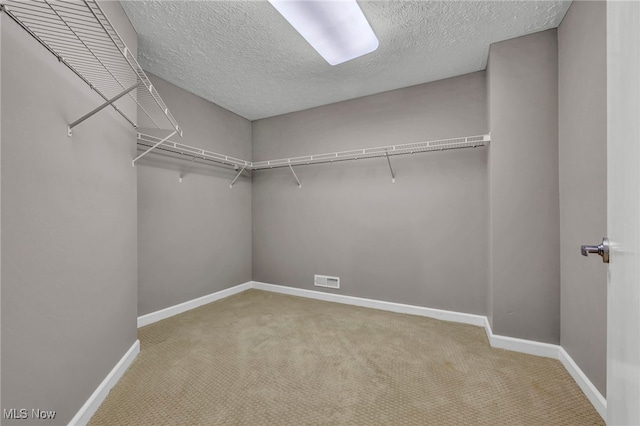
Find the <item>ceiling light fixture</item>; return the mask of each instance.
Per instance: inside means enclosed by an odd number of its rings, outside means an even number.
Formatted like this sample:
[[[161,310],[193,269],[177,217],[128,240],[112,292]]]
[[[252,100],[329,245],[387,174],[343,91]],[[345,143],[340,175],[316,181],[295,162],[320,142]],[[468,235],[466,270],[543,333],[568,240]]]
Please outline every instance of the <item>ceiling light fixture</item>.
[[[304,38],[329,64],[333,66],[353,59],[374,51],[378,48],[379,42],[358,4],[355,0],[268,0],[271,4]]]

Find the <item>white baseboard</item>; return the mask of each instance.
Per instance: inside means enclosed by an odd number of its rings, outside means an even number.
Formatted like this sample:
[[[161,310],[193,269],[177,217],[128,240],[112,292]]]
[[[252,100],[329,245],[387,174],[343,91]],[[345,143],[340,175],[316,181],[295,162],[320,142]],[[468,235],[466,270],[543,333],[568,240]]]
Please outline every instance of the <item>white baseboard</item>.
[[[358,306],[400,313],[410,314],[461,323],[484,327],[491,347],[555,359],[561,362],[600,415],[606,422],[606,400],[563,348],[557,345],[498,335],[493,334],[488,318],[484,316],[456,312],[361,298],[277,285],[253,281],[251,284],[251,288],[278,293]]]
[[[110,372],[81,408],[69,423],[69,426],[85,426],[98,409],[111,390],[122,376],[130,365],[134,360],[140,351],[140,343],[138,339],[134,343]]]
[[[491,346],[497,348],[533,355],[555,359],[559,359],[559,352],[560,346],[552,344],[545,343],[528,340],[493,334],[491,327],[487,318],[485,316],[485,322],[484,326]]]
[[[598,390],[574,361],[564,348],[560,347],[559,350],[559,360],[575,381],[606,423],[607,402],[603,395]]]
[[[137,322],[138,328],[145,326],[170,317],[198,307],[230,296],[252,288],[252,282],[249,282],[238,285],[188,301],[147,314],[138,317]]]
[[[260,290],[332,302],[376,309],[398,313],[410,314],[442,320],[468,324],[479,326],[484,326],[486,317],[479,315],[469,314],[423,307],[363,298],[296,288],[258,282],[252,281],[252,288]]]
[[[414,315],[484,327],[491,347],[560,360],[602,418],[606,420],[606,400],[563,348],[557,345],[498,335],[493,334],[487,316],[456,312],[350,296],[258,282],[251,281],[221,291],[138,317],[138,328],[214,301],[219,300],[252,288],[265,291],[363,307],[399,313]]]

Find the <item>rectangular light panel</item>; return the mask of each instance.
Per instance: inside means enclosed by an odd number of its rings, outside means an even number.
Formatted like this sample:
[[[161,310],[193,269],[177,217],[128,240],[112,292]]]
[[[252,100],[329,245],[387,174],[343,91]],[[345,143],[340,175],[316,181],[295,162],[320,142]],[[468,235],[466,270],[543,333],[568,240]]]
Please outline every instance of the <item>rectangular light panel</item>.
[[[361,56],[376,50],[379,44],[378,40],[356,1],[348,0],[268,0],[271,4],[330,65],[334,66]]]

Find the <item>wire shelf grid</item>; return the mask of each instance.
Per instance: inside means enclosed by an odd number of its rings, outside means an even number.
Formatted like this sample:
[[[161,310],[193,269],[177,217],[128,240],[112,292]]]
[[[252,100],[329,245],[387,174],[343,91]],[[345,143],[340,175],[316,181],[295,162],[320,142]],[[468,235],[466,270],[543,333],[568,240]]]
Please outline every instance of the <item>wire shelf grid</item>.
[[[102,9],[95,0],[72,1],[68,0],[0,0],[0,7],[14,20],[35,38],[85,82],[107,103],[103,106],[110,105],[136,128],[136,105],[155,127],[162,129],[173,129],[182,136],[181,129],[132,53],[112,25]],[[118,97],[126,94],[133,102],[115,102]],[[138,93],[131,92],[135,85]]]
[[[200,159],[210,161],[235,167],[244,167],[250,170],[251,162],[233,157],[179,143],[167,140],[158,145],[155,149],[176,154],[194,159]],[[148,148],[153,146],[163,140],[163,138],[153,136],[148,134],[138,133],[138,146],[141,148]]]
[[[161,138],[141,133],[138,133],[138,146],[147,148],[159,143],[156,149],[160,149],[192,158],[199,158],[235,167],[243,167],[248,170],[259,170],[293,166],[382,157],[465,148],[472,148],[489,145],[491,135],[484,135],[422,142],[353,150],[339,152],[319,154],[255,162],[248,161],[218,153],[167,140],[163,142]]]
[[[255,170],[285,167],[297,165],[317,164],[322,163],[392,156],[434,151],[440,151],[463,148],[473,148],[487,145],[490,141],[490,135],[481,135],[468,137],[438,140],[370,148],[351,150],[346,151],[311,155],[255,162],[251,163],[251,169]]]

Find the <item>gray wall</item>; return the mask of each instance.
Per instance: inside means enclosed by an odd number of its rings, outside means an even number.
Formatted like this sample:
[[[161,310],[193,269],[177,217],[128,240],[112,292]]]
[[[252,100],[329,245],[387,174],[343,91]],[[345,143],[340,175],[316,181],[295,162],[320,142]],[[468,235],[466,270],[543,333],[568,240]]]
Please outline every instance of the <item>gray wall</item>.
[[[47,424],[67,424],[136,339],[137,258],[136,237],[136,171],[129,165],[135,151],[135,130],[112,109],[106,109],[77,127],[72,138],[67,138],[66,125],[103,101],[83,82],[5,14],[1,14],[2,25],[1,107],[1,175],[1,243],[3,248],[1,256],[2,408],[37,408],[57,411],[56,420]],[[118,3],[107,2],[103,6],[132,50],[136,48],[136,36]],[[2,424],[26,424],[23,420]]]
[[[561,344],[604,396],[606,389],[607,268],[598,257],[588,259],[580,255],[579,248],[581,244],[597,244],[607,232],[607,155],[606,46],[606,2],[573,2],[558,31],[559,67],[559,153],[561,264]]]
[[[493,330],[496,334],[556,344],[560,342],[560,280],[558,162],[557,34],[555,29],[493,44],[490,49],[490,118],[492,138],[489,173],[491,217],[490,215],[491,286]]]
[[[487,291],[485,296],[487,311],[486,316],[491,327],[493,330],[493,286],[492,282],[493,276],[493,251],[491,247],[493,229],[491,217],[493,213],[491,203],[492,195],[491,176],[490,178],[491,162],[492,158],[490,154],[490,150],[487,151],[487,171],[486,175],[487,199],[488,210],[486,227],[487,243],[486,249],[488,262],[486,270],[487,278]],[[486,118],[489,128],[491,128],[491,107],[490,109],[492,92],[491,77],[491,68],[490,51],[485,72],[487,90],[486,103]]]
[[[0,328],[1,326],[2,289],[2,250],[1,252],[2,240],[1,236],[2,234],[2,199],[1,195],[2,181],[2,158],[1,154],[2,150],[2,100],[2,46],[2,19],[0,19]],[[0,337],[0,366],[2,365],[2,340]],[[2,394],[1,377],[0,380],[0,409],[2,409]],[[0,377],[2,373],[0,368]],[[1,328],[0,333],[1,335]]]
[[[330,291],[342,294],[480,314],[486,314],[487,221],[486,148],[478,148],[391,158],[397,182],[393,185],[385,158],[296,167],[296,171],[303,184],[299,190],[288,168],[253,173],[253,279],[258,281],[323,291],[313,285],[313,274],[340,275],[342,288]],[[487,133],[485,72],[478,72],[462,76],[253,122],[253,156],[255,161],[300,155]]]
[[[138,257],[139,261],[138,314],[142,315],[227,288],[251,280],[251,180],[247,173],[230,190],[229,185],[236,173],[232,168],[195,164],[188,170],[181,183],[177,180],[189,165],[189,159],[175,159],[152,153],[142,159],[137,167],[138,179]],[[150,74],[150,79],[184,131],[184,137],[175,136],[171,140],[248,160],[251,160],[251,122]]]

